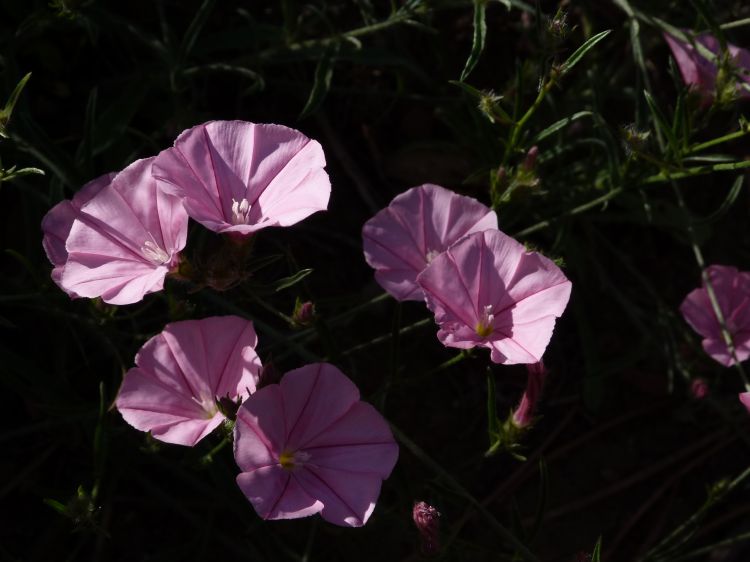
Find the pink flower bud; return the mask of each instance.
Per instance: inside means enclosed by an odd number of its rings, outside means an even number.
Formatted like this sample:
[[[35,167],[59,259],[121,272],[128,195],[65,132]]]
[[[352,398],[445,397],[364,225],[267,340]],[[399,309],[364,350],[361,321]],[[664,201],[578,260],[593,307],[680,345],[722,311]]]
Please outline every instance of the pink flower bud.
[[[521,166],[524,170],[529,172],[534,170],[539,152],[538,146],[534,145],[529,149]]]
[[[414,522],[420,534],[421,542],[421,550],[424,555],[436,555],[440,548],[439,541],[439,519],[441,515],[435,508],[422,501],[414,503],[412,515]]]
[[[520,428],[525,428],[531,425],[536,407],[536,405],[540,397],[547,371],[542,361],[527,366],[528,375],[527,382],[527,387],[518,406],[512,416],[513,424]]]
[[[690,389],[691,393],[694,398],[699,400],[704,398],[708,395],[709,391],[709,387],[707,381],[702,378],[697,378],[691,381]]]
[[[310,326],[314,320],[315,312],[315,307],[313,303],[309,301],[303,302],[297,300],[292,317],[293,324],[297,327],[303,327]]]

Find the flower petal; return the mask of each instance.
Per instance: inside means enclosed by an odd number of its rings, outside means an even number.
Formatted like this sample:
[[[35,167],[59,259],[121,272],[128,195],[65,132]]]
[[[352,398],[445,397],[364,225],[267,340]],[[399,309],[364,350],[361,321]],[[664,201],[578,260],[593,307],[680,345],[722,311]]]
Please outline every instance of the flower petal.
[[[497,218],[495,213],[473,198],[459,195],[444,188],[433,184],[423,184],[396,196],[390,204],[365,223],[362,230],[365,259],[376,271],[376,281],[397,300],[422,300],[423,294],[415,279],[432,259],[467,234],[497,227]]]
[[[290,519],[308,516],[320,512],[323,508],[322,502],[308,494],[306,490],[291,473],[277,465],[259,468],[249,472],[243,472],[238,475],[236,480],[241,490],[251,503],[260,517],[264,519]]]

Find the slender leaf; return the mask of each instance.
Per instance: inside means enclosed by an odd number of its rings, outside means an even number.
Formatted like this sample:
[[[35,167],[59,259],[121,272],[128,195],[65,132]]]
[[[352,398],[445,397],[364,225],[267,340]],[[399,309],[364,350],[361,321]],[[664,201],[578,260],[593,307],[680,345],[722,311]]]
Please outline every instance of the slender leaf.
[[[180,48],[181,61],[185,61],[191,52],[196,42],[199,35],[206,23],[217,0],[204,0],[194,17],[183,38]]]
[[[313,268],[306,268],[308,269],[303,269],[292,275],[288,277],[283,278],[277,281],[272,285],[275,292],[278,292],[282,290],[290,287],[298,283],[313,272]]]
[[[742,189],[743,185],[744,176],[740,175],[736,179],[729,192],[719,208],[707,216],[695,221],[697,225],[711,224],[723,217],[736,201]]]
[[[10,118],[21,93],[31,76],[31,73],[27,73],[17,84],[11,93],[4,107],[0,112],[0,137],[7,137],[4,130]]]
[[[549,137],[560,130],[566,127],[571,123],[581,118],[591,116],[594,114],[590,111],[581,111],[554,123],[543,130],[534,137],[530,144],[535,144]]]
[[[611,30],[605,30],[591,37],[582,44],[561,66],[561,72],[564,74],[568,72],[591,50],[608,35],[611,33]]]
[[[476,65],[484,49],[486,37],[486,10],[487,0],[474,0],[474,17],[473,22],[474,28],[472,48],[469,57],[461,74],[460,80],[464,82]]]
[[[652,115],[655,128],[658,134],[666,136],[670,146],[676,153],[679,149],[678,143],[669,122],[659,108],[656,102],[648,91],[644,89],[644,95]]]
[[[306,103],[299,117],[300,120],[306,118],[317,110],[321,105],[329,91],[333,73],[334,61],[339,49],[339,43],[335,42],[328,45],[318,62],[315,73],[313,86]]]
[[[601,535],[598,539],[591,556],[591,562],[601,562],[601,552],[602,538]]]

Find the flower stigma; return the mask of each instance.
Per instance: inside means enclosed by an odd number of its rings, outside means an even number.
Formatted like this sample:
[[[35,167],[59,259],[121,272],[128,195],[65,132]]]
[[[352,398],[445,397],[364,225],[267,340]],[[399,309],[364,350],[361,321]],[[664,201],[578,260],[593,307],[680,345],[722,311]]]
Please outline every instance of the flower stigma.
[[[248,224],[249,220],[250,202],[244,197],[240,202],[233,198],[232,201],[232,225]]]
[[[441,253],[442,252],[440,252],[436,250],[430,250],[426,252],[425,258],[428,264],[432,262],[435,257]]]
[[[488,305],[483,308],[483,311],[481,317],[475,328],[475,331],[480,337],[484,338],[490,335],[494,332],[494,324],[493,326],[494,316],[492,313],[492,305]]]

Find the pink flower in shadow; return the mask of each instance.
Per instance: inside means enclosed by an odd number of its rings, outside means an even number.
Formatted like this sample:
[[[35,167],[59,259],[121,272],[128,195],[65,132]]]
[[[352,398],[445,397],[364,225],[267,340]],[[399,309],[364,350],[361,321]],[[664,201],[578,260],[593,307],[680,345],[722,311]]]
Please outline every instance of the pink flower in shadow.
[[[43,246],[49,260],[54,265],[51,275],[53,281],[73,298],[78,297],[77,293],[65,289],[61,284],[62,273],[68,258],[66,243],[75,219],[80,215],[80,208],[104,188],[109,185],[116,174],[110,173],[101,176],[84,185],[80,190],[76,192],[71,200],[63,200],[53,207],[44,217],[41,224],[43,232]]]
[[[156,157],[153,174],[162,189],[184,199],[185,208],[191,217],[212,231],[244,236],[266,227],[293,225],[313,213],[327,208],[330,194],[330,181],[324,169],[325,158],[320,144],[293,129],[274,124],[257,124],[241,121],[211,121],[184,131],[176,140],[173,147],[165,150]]]
[[[737,360],[741,362],[750,357],[750,272],[740,272],[733,266],[711,265],[706,270],[712,287],[727,327],[733,341]],[[713,309],[705,284],[689,293],[680,306],[680,311],[688,324],[703,337],[702,345],[707,354],[724,366],[736,364],[723,338],[720,324]]]
[[[153,158],[136,161],[117,174],[110,184],[103,188],[79,208],[64,245],[68,255],[60,279],[60,284],[67,292],[89,298],[101,297],[105,302],[118,305],[134,303],[142,300],[145,294],[161,290],[167,273],[175,269],[179,262],[179,251],[184,248],[186,241],[188,217],[179,200],[158,190],[151,174],[151,163]]]
[[[491,348],[491,361],[502,364],[533,363],[539,362],[551,338],[556,318],[563,313],[570,296],[571,283],[551,260],[535,252],[527,251],[524,246],[498,230],[489,230],[468,236],[434,259],[416,280],[425,292],[427,306],[433,311],[439,327],[438,338],[445,346],[466,349],[479,346]]]
[[[423,300],[424,294],[416,281],[417,277],[434,258],[467,234],[497,228],[497,218],[495,212],[473,198],[459,195],[442,187],[430,183],[409,189],[394,198],[390,204],[365,223],[362,230],[364,253],[367,263],[375,269],[375,278],[382,287],[397,300]]]
[[[238,411],[235,429],[234,454],[241,471],[237,478],[238,484],[262,519],[287,519],[303,517],[318,513],[329,522],[344,526],[360,526],[366,523],[375,506],[383,480],[389,476],[398,456],[398,448],[386,421],[372,406],[359,400],[359,393],[355,385],[333,365],[318,362],[286,373],[279,383],[261,388],[246,400]]]
[[[225,417],[219,410],[218,399],[227,397],[234,402],[246,398],[255,390],[262,364],[255,351],[257,339],[252,322],[236,316],[225,316],[169,323],[161,333],[148,340],[138,353],[135,360],[136,366],[126,373],[115,403],[125,421],[137,429],[150,432],[154,438],[164,442],[192,446],[220,425]]]
[[[665,32],[663,35],[673,55],[685,84],[699,92],[706,101],[710,101],[715,95],[716,83],[718,71],[718,59],[709,57],[700,47],[704,48],[716,57],[721,57],[721,46],[719,40],[711,34],[704,33],[693,36],[689,32],[685,32],[690,41],[684,41]],[[738,78],[738,95],[743,98],[750,98],[750,51],[727,43],[727,49]]]

